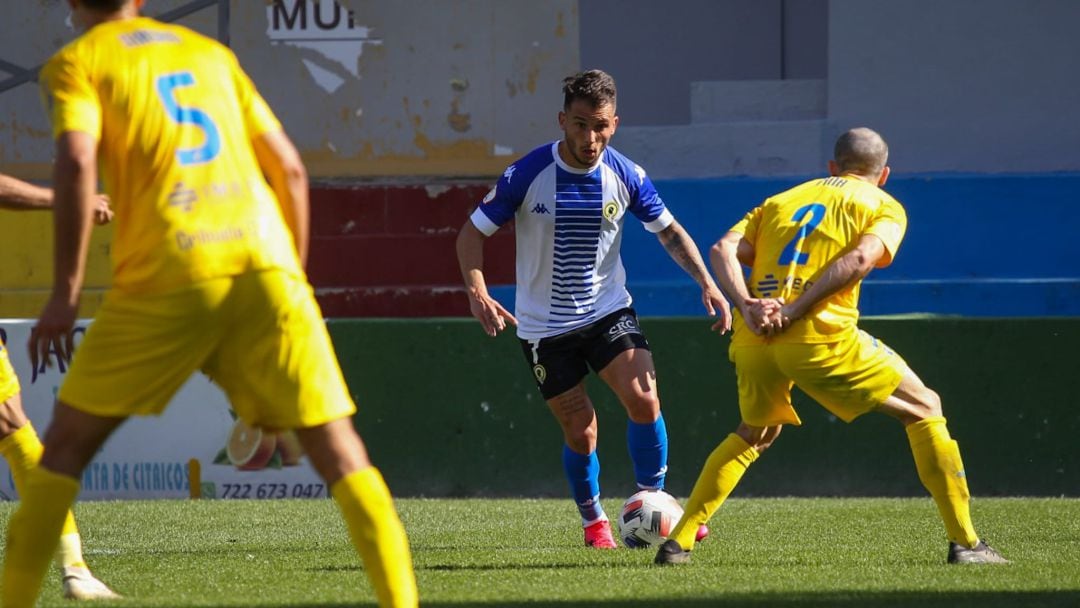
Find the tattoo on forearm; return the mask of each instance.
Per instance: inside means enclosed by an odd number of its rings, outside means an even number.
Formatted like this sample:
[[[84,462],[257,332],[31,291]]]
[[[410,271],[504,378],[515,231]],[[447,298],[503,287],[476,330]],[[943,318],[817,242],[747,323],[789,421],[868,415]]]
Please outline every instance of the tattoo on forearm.
[[[690,276],[699,281],[704,278],[705,269],[701,256],[692,240],[682,230],[675,230],[666,234],[661,232],[661,242],[669,254]]]

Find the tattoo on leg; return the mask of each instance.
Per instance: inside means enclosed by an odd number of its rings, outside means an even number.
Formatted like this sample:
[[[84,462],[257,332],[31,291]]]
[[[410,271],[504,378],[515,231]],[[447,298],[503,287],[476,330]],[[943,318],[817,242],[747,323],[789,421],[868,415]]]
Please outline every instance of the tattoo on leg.
[[[573,390],[569,394],[565,394],[555,399],[552,404],[554,409],[564,418],[568,418],[575,414],[588,409],[589,403],[587,396],[583,390]]]

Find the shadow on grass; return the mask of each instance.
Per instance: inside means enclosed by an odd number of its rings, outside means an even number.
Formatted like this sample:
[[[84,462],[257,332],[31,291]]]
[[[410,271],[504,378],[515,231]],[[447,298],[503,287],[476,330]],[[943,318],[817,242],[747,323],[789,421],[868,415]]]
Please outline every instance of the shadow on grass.
[[[989,608],[1004,607],[1049,608],[1080,606],[1080,591],[1016,592],[965,592],[935,593],[911,592],[867,593],[844,593],[768,594],[735,594],[711,598],[669,599],[563,601],[493,600],[488,602],[450,601],[421,602],[421,606],[430,607],[463,608],[467,607],[534,608],[608,607],[613,608],[688,608],[743,607],[817,608],[892,607],[944,608],[969,607]],[[279,608],[302,608],[306,606],[324,608],[346,608],[346,604],[319,603],[315,604],[286,604]]]
[[[485,571],[516,570],[561,570],[578,569],[583,566],[579,563],[550,563],[548,564],[445,564],[417,565],[413,567],[417,571]],[[359,565],[346,565],[342,566],[325,566],[308,568],[308,572],[338,572],[363,571],[363,567]]]

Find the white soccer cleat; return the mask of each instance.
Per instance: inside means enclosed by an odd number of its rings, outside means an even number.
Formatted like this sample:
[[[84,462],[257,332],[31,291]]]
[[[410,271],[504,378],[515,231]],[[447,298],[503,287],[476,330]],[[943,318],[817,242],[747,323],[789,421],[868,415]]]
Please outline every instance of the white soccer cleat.
[[[68,566],[62,569],[63,594],[66,599],[83,600],[118,599],[123,597],[110,589],[102,582],[94,577],[89,570],[85,568]]]

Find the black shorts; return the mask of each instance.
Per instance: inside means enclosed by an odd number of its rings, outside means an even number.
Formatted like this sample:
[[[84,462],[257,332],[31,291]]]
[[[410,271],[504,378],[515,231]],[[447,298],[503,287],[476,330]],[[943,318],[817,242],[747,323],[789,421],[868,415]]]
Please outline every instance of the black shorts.
[[[590,367],[598,373],[621,352],[637,348],[649,350],[649,345],[639,326],[636,314],[632,308],[623,308],[605,316],[594,323],[556,336],[533,340],[520,339],[521,345],[543,397],[547,400],[559,395],[576,386],[588,373]]]

